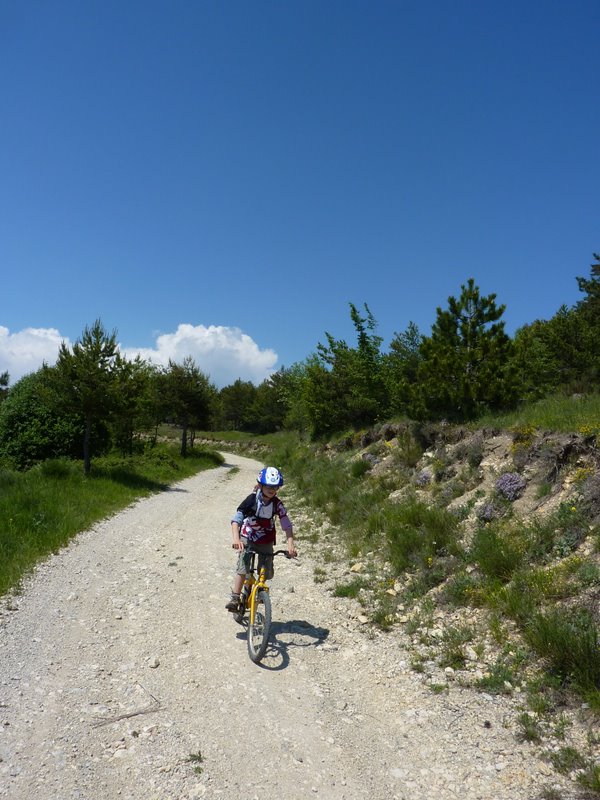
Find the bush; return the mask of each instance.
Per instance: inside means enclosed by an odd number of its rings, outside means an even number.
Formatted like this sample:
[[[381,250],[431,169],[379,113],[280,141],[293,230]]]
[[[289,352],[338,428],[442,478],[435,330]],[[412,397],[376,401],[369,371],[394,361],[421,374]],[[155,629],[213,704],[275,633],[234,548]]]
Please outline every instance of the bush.
[[[8,459],[17,469],[26,469],[46,459],[64,456],[76,458],[81,455],[83,436],[83,420],[76,415],[65,412],[61,402],[49,388],[44,370],[25,376],[12,387],[7,397],[0,406],[0,458]]]
[[[81,465],[75,462],[67,459],[50,459],[41,463],[37,468],[43,477],[52,478],[68,478],[81,474]]]
[[[478,564],[481,572],[489,578],[507,582],[522,563],[527,549],[527,544],[516,531],[510,528],[503,528],[492,523],[478,529],[474,538],[470,553],[470,557]]]
[[[366,460],[358,460],[351,463],[351,473],[352,477],[358,479],[365,475],[371,468],[371,464]]]
[[[461,550],[458,540],[458,528],[459,522],[453,514],[444,509],[429,506],[412,500],[407,504],[386,509],[385,515],[380,515],[385,531],[391,563],[398,573],[412,567],[429,567],[436,556],[459,555]]]
[[[557,609],[544,613],[537,613],[524,628],[524,637],[541,657],[547,660],[551,669],[561,677],[571,680],[579,691],[585,693],[589,691],[596,692],[600,690],[600,633],[590,613],[584,610]]]
[[[479,578],[464,571],[461,571],[454,574],[448,581],[444,589],[444,598],[446,602],[457,606],[466,605],[481,606],[484,602],[485,596],[483,587]]]

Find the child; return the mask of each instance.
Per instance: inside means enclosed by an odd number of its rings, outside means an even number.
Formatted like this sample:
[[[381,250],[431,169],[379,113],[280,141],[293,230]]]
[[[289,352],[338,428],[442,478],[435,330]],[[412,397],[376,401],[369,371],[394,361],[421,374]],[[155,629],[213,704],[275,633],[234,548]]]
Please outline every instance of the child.
[[[226,605],[227,611],[237,611],[240,593],[246,572],[245,548],[250,545],[259,553],[259,569],[265,563],[267,579],[273,578],[273,558],[264,557],[273,553],[273,547],[276,541],[275,517],[278,516],[281,527],[286,532],[288,553],[292,558],[297,555],[294,543],[292,524],[287,515],[287,511],[276,493],[278,488],[283,485],[283,477],[276,467],[266,467],[258,474],[256,490],[242,501],[231,521],[233,542],[231,546],[239,552],[236,574],[230,600]]]

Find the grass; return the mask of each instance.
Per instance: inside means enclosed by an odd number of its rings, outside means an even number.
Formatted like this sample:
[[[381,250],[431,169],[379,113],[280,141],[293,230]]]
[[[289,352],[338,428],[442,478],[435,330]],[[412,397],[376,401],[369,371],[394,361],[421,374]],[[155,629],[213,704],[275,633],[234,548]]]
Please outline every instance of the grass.
[[[559,396],[548,398],[524,405],[515,411],[507,414],[497,415],[487,415],[481,418],[475,423],[476,427],[486,427],[512,429],[536,428],[540,429],[566,433],[579,432],[583,434],[598,435],[600,431],[600,393],[575,399]]]
[[[345,584],[338,584],[333,591],[333,597],[357,598],[361,589],[365,588],[369,586],[369,581],[363,578],[358,577]]]
[[[557,608],[545,612],[536,612],[524,627],[523,632],[526,640],[540,656],[545,659],[550,670],[561,678],[571,681],[577,692],[585,698],[596,711],[600,711],[600,632],[591,614],[585,610]]]
[[[524,712],[518,715],[517,721],[519,726],[518,738],[524,741],[535,742],[540,742],[543,735],[543,731],[539,719],[534,715],[528,712]]]
[[[509,693],[508,684],[514,685],[515,679],[515,673],[513,667],[503,660],[498,660],[490,669],[487,675],[477,681],[477,686],[484,691],[493,694]]]
[[[465,646],[473,640],[474,636],[473,630],[468,626],[457,626],[445,629],[442,639],[442,643],[439,661],[440,666],[445,667],[451,667],[454,669],[460,669],[464,667],[466,662]]]
[[[199,775],[203,773],[203,767],[199,766],[204,762],[204,758],[200,750],[196,753],[191,753],[188,757],[188,762],[194,763],[194,772]]]
[[[205,469],[212,468],[222,463],[222,457],[213,451],[197,449],[190,451],[186,460],[180,457],[176,448],[159,446],[142,455],[129,458],[117,457],[98,458],[93,462],[90,477],[84,477],[81,463],[64,460],[47,461],[26,472],[21,473],[4,470],[0,472],[0,519],[4,520],[0,532],[0,595],[18,586],[23,576],[41,559],[65,546],[74,535],[88,528],[97,521],[122,509],[138,498],[164,490],[168,485]]]

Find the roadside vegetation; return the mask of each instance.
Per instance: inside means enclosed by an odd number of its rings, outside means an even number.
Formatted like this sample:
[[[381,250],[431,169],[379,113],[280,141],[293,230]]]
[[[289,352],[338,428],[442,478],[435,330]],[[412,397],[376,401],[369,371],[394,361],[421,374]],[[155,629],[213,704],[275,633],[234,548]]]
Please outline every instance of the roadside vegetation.
[[[60,549],[77,533],[88,528],[101,519],[122,509],[138,498],[167,489],[169,485],[204,469],[214,468],[223,462],[222,456],[213,451],[196,449],[184,459],[175,447],[160,445],[137,457],[106,456],[95,459],[90,475],[85,478],[81,462],[64,459],[47,460],[27,471],[0,469],[0,595],[18,586],[21,579],[39,560]]]
[[[299,534],[300,547],[313,549],[322,563],[314,577],[336,597],[353,599],[360,617],[382,632],[397,631],[412,654],[413,668],[422,674],[433,692],[447,691],[453,682],[509,697],[515,702],[517,738],[535,743],[544,759],[580,786],[581,798],[600,795],[600,578],[600,396],[556,397],[528,404],[509,416],[487,416],[484,425],[490,444],[477,425],[459,426],[396,422],[346,434],[318,444],[298,440],[295,448],[287,441],[267,455],[293,477],[295,498],[312,509]],[[510,466],[503,465],[491,485],[483,486],[481,464],[502,434],[509,439]],[[526,490],[537,510],[523,515],[514,509]],[[545,470],[534,471],[540,459]]]

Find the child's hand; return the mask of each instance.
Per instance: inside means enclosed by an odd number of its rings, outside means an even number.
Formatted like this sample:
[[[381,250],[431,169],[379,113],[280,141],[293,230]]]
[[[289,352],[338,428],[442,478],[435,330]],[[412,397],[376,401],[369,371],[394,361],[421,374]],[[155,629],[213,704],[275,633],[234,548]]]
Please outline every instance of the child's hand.
[[[294,544],[292,543],[288,543],[288,548],[287,546],[288,552],[288,557],[293,558],[297,557],[297,551]]]
[[[244,546],[243,542],[239,539],[232,541],[232,548],[238,550],[243,550]]]

